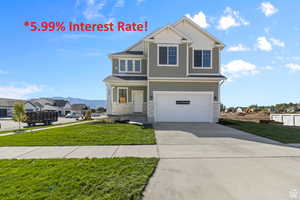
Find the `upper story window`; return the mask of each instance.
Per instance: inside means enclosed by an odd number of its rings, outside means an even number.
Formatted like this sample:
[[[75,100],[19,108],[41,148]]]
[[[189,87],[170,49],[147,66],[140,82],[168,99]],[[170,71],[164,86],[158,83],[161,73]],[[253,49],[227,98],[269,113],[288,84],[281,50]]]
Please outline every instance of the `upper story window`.
[[[159,45],[158,48],[158,66],[177,66],[178,64],[178,46],[176,45]]]
[[[212,66],[212,61],[211,50],[194,50],[193,59],[194,64],[193,65],[194,68],[211,68]]]
[[[123,72],[136,73],[140,73],[141,71],[141,60],[139,59],[120,59],[119,62],[119,72]]]

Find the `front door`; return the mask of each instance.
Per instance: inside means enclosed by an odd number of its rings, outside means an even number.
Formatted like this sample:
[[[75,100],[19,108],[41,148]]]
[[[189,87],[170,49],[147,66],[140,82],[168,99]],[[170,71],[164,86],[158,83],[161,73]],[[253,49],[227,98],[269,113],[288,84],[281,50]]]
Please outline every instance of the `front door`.
[[[143,112],[143,90],[133,90],[132,93],[132,98],[134,106],[134,112]]]

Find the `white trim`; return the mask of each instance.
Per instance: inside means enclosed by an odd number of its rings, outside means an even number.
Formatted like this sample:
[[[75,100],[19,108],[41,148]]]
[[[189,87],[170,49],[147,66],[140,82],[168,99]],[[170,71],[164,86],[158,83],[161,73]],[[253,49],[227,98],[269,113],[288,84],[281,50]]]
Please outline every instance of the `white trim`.
[[[171,30],[180,37],[182,37],[186,39],[187,40],[182,40],[185,42],[191,42],[192,40],[187,36],[183,33],[177,30],[172,26],[174,25],[169,25],[169,24],[162,27],[162,28],[156,31],[155,31],[149,35],[144,38],[144,40],[149,41],[154,41],[151,39],[150,38],[154,37],[164,30],[165,29],[169,29]]]
[[[196,94],[212,94],[213,96],[214,92],[212,91],[153,91],[153,95],[156,94],[173,94],[180,93],[189,94],[187,93]]]
[[[174,27],[182,21],[184,20],[189,22],[192,25],[200,32],[205,35],[210,39],[218,43],[219,43],[221,44],[217,46],[221,46],[222,49],[226,46],[218,39],[211,34],[206,31],[203,29],[197,24],[192,20],[189,18],[185,16],[184,16],[176,22],[173,26]]]
[[[221,75],[223,74],[217,73],[191,73],[188,75]]]
[[[187,59],[186,64],[186,76],[188,76],[189,72],[189,47],[188,42],[186,48],[187,48],[186,55],[186,61]]]
[[[126,58],[124,59],[130,58],[143,59],[146,57],[143,55],[121,55],[123,54],[118,55],[108,54],[108,57],[111,59],[116,58],[117,59],[121,58],[120,59]]]
[[[150,115],[149,111],[150,109],[149,110],[150,103],[149,105],[150,98],[150,94],[149,96],[150,92],[150,87],[149,89],[150,84],[148,83],[150,83],[148,79],[147,82],[147,106],[146,104],[147,108],[147,119],[149,122],[149,115]],[[150,43],[149,42],[145,42],[147,45],[147,77],[151,77],[148,75],[150,74],[149,69],[149,47]]]
[[[213,50],[211,49],[196,49],[192,48],[192,69],[204,70],[205,69],[213,69],[212,63],[212,59],[213,55],[212,56]],[[202,67],[195,67],[194,64],[194,51],[197,50],[201,50],[202,52]],[[212,52],[210,54],[210,67],[203,67],[203,61],[204,57],[203,55],[203,51],[208,51]]]
[[[205,94],[210,95],[212,103],[212,107],[214,105],[214,92],[212,91],[153,91],[153,95],[154,111],[154,122],[157,122],[158,115],[157,104],[158,103],[157,99],[157,95],[162,94],[179,94],[177,93],[186,94],[190,94],[195,95],[200,94]],[[211,110],[212,114],[211,112],[212,119],[208,122],[213,123],[213,119],[215,116],[214,117],[214,112],[213,107]]]
[[[203,77],[185,77],[181,78],[181,77],[176,78],[164,77],[149,77],[148,80],[154,82],[217,82],[223,80],[227,79],[226,78],[222,78],[210,77],[211,78]]]
[[[128,104],[129,103],[128,98],[128,87],[117,87],[117,104]],[[126,103],[120,103],[119,100],[119,90],[121,89],[126,89]]]
[[[159,66],[175,67],[179,67],[179,45],[177,44],[158,44],[157,47],[157,66],[158,66],[161,67]],[[159,64],[159,49],[160,47],[176,47],[176,63],[174,66],[173,64]],[[168,48],[167,49],[167,63],[168,63],[169,59],[168,50]]]
[[[127,74],[121,73],[123,74],[114,74],[112,75],[119,76],[124,76],[127,77],[125,76],[136,77],[134,76],[143,77],[147,77],[147,75],[145,74]]]
[[[141,73],[142,71],[142,59],[136,58],[132,58],[128,59],[118,59],[118,72],[121,73]],[[133,61],[133,71],[128,71],[128,61],[131,60]],[[125,62],[125,71],[121,71],[120,68],[120,64],[121,60],[124,60]],[[138,71],[136,71],[135,65],[135,61],[138,60],[140,61],[140,70]]]
[[[147,81],[140,82],[134,81],[130,81],[132,82],[126,81],[128,82],[109,82],[110,85],[117,86],[147,86]]]

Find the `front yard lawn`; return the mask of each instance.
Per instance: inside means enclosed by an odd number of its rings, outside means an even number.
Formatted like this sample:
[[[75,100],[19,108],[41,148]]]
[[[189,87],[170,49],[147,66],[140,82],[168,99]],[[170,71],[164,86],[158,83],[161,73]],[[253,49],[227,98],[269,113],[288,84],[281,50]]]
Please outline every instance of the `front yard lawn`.
[[[24,133],[7,136],[0,137],[0,146],[55,146],[88,145],[118,145],[141,144],[155,144],[155,138],[153,129],[142,126],[126,124],[106,124],[98,122],[91,122],[83,124],[65,127],[61,127],[33,132]]]
[[[264,137],[281,142],[282,143],[300,143],[300,128],[296,127],[290,127],[281,125],[267,124],[261,124],[253,122],[249,122],[233,120],[229,120],[225,119],[221,124],[234,128],[254,134],[260,136]]]
[[[70,124],[81,122],[82,121],[75,121],[73,122],[67,122],[54,124],[48,125],[38,125],[30,127],[27,127],[29,126],[19,129],[15,129],[1,130],[0,133],[1,134],[13,132],[20,131],[32,130],[42,128],[53,127],[61,125],[65,125]]]
[[[84,199],[103,200],[133,200],[142,199],[142,193],[150,177],[153,173],[159,159],[151,158],[109,158],[104,159],[48,159],[26,160],[0,160],[0,200],[38,200],[42,199],[47,200],[72,200],[76,199],[80,200]]]

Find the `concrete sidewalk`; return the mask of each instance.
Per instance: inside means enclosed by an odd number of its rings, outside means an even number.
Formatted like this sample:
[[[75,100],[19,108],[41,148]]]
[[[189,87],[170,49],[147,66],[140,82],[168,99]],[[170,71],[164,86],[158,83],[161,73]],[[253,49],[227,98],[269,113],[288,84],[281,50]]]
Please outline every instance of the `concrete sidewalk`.
[[[0,159],[32,159],[55,158],[100,158],[123,157],[158,157],[158,151],[156,145],[114,145],[110,146],[45,146],[37,147],[39,146],[29,147],[0,147]]]

